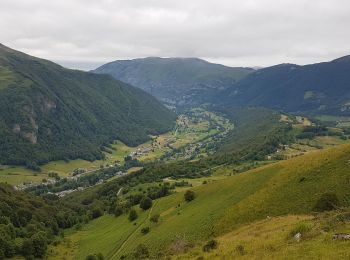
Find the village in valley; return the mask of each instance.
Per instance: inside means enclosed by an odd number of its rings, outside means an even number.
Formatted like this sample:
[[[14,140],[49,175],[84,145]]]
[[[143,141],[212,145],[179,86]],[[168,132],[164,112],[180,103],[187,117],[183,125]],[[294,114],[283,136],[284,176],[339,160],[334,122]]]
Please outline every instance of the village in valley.
[[[42,167],[42,172],[34,173],[35,177],[42,175],[41,181],[26,181],[14,185],[17,190],[30,190],[43,189],[62,197],[75,191],[79,191],[91,186],[98,185],[106,181],[126,175],[131,172],[141,169],[143,165],[157,161],[188,160],[198,160],[214,153],[221,140],[226,136],[229,131],[233,129],[233,124],[223,116],[209,112],[200,108],[196,108],[189,111],[179,116],[173,131],[157,136],[151,136],[151,140],[137,147],[129,147],[118,141],[114,142],[110,147],[106,148],[105,159],[100,161],[90,162],[79,160],[51,163],[51,165]],[[76,168],[71,168],[74,166],[81,166]],[[107,171],[107,176],[103,173]]]

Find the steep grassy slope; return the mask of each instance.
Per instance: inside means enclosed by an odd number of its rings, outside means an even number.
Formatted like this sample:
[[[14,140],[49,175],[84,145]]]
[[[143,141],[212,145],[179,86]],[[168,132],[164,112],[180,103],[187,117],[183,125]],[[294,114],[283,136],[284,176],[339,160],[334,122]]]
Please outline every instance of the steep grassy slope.
[[[349,111],[350,92],[349,88],[350,76],[350,64],[349,57],[344,57],[333,61],[303,66],[291,64],[283,64],[259,70],[251,74],[237,83],[234,87],[229,90],[224,92],[221,99],[228,97],[229,103],[237,105],[247,105],[260,106],[292,112],[301,111],[320,114],[349,115]]]
[[[171,129],[176,116],[154,98],[138,89],[115,80],[109,76],[70,70],[48,61],[29,56],[0,45],[0,163],[13,164],[26,164],[31,167],[36,163],[42,163],[51,160],[81,158],[89,160],[93,160],[102,156],[99,146],[104,145],[114,139],[118,139],[129,145],[135,145],[147,140],[149,134],[157,134]]]
[[[336,233],[348,233],[350,230],[350,222],[348,216],[349,210],[337,211],[325,214],[318,214],[315,216],[300,215],[296,216],[291,215],[271,218],[249,224],[242,227],[217,238],[217,249],[214,249],[209,252],[203,252],[203,247],[206,243],[196,247],[185,254],[174,257],[174,259],[197,259],[201,257],[205,259],[304,259],[349,259],[350,253],[348,249],[349,245],[348,241],[334,241],[332,236]],[[292,237],[298,232],[301,232],[301,239],[298,241]]]
[[[210,102],[212,96],[220,90],[226,89],[237,81],[252,72],[254,70],[247,68],[233,68],[211,63],[206,61],[194,58],[144,58],[146,59],[124,60],[116,61],[103,65],[93,72],[109,74],[118,79],[138,87],[150,93],[156,97],[170,104],[174,104],[178,106],[194,106],[206,102]]]
[[[149,221],[136,220],[137,226],[143,227],[150,226],[150,232],[143,236],[140,231],[134,232],[135,228],[131,223],[125,226],[125,214],[113,220],[106,216],[84,228],[81,232],[82,237],[88,236],[92,238],[97,230],[107,232],[111,223],[105,226],[104,219],[113,222],[116,228],[119,224],[121,229],[127,229],[132,238],[126,241],[122,248],[116,244],[126,240],[118,232],[110,233],[109,239],[115,241],[115,246],[108,248],[101,249],[93,243],[89,243],[90,239],[82,238],[77,242],[79,246],[74,248],[74,255],[81,257],[90,253],[100,252],[109,257],[117,259],[123,255],[131,256],[138,244],[145,244],[153,256],[160,256],[164,254],[177,254],[189,247],[238,228],[243,225],[259,220],[264,219],[268,216],[280,216],[290,214],[309,214],[313,211],[316,204],[324,193],[334,193],[338,197],[340,206],[350,206],[350,194],[348,190],[350,176],[349,172],[350,168],[349,159],[350,145],[345,145],[337,148],[315,152],[296,158],[269,165],[221,180],[210,182],[195,188],[196,198],[190,202],[184,202],[183,191],[161,199],[152,207],[152,214],[160,214],[160,223],[151,225]]]

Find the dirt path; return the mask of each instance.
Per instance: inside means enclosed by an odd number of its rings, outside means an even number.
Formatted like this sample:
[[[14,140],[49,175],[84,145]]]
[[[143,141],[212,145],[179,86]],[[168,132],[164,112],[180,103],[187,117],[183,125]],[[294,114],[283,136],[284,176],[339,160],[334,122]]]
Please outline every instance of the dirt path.
[[[138,232],[143,224],[149,219],[152,213],[153,209],[157,203],[157,201],[155,201],[152,207],[149,211],[146,218],[141,222],[140,223],[133,232],[131,232],[123,242],[116,252],[116,254],[115,252],[111,258],[112,259],[120,259],[118,258],[117,258],[120,253],[125,246],[136,232]]]

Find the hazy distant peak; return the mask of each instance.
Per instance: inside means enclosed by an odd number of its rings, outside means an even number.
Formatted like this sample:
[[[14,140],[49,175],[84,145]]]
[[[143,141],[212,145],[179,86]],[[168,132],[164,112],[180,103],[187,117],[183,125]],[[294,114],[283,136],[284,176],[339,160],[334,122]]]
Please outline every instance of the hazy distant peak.
[[[346,55],[348,56],[344,56],[336,59],[331,62],[350,62],[350,55]]]

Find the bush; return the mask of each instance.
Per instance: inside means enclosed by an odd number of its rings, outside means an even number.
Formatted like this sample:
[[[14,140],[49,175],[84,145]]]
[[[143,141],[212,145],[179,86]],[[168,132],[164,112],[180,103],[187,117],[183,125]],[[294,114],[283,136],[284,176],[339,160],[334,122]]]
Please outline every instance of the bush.
[[[158,223],[160,216],[159,214],[155,214],[157,215],[153,215],[150,219],[150,221],[154,223]]]
[[[123,208],[120,206],[116,206],[116,208],[114,210],[114,215],[117,217],[123,214]]]
[[[139,244],[136,248],[134,255],[135,259],[144,259],[149,257],[149,251],[147,247],[143,244]]]
[[[103,212],[100,208],[96,208],[92,210],[92,218],[95,219],[103,215]]]
[[[238,254],[243,256],[244,255],[246,254],[245,249],[243,245],[237,245],[235,249]]]
[[[34,256],[39,258],[43,257],[46,251],[47,247],[47,240],[46,235],[45,233],[41,231],[42,232],[35,233],[31,238],[33,248],[34,252]]]
[[[193,199],[194,201],[195,195],[194,191],[190,190],[187,190],[184,195],[185,200],[188,202],[192,201]]]
[[[303,223],[298,223],[293,229],[290,233],[290,236],[293,237],[297,234],[299,233],[303,235],[308,232],[312,229],[312,226],[309,224],[302,222]]]
[[[138,217],[138,215],[135,209],[131,209],[129,213],[128,219],[130,220],[128,221],[133,221],[137,219]]]
[[[149,227],[145,227],[141,229],[141,233],[144,235],[148,233],[149,233],[150,229]]]
[[[216,249],[218,244],[216,240],[211,240],[207,242],[203,247],[203,251],[205,252],[209,252],[214,249]]]
[[[141,200],[140,204],[140,208],[144,210],[149,210],[147,209],[151,208],[153,203],[151,198],[147,197],[145,197]]]
[[[324,193],[318,200],[315,205],[314,208],[314,210],[319,212],[328,211],[336,209],[339,205],[340,204],[336,194],[332,193]]]
[[[89,255],[84,259],[89,260],[104,260],[104,257],[102,253],[98,253],[98,254]]]

